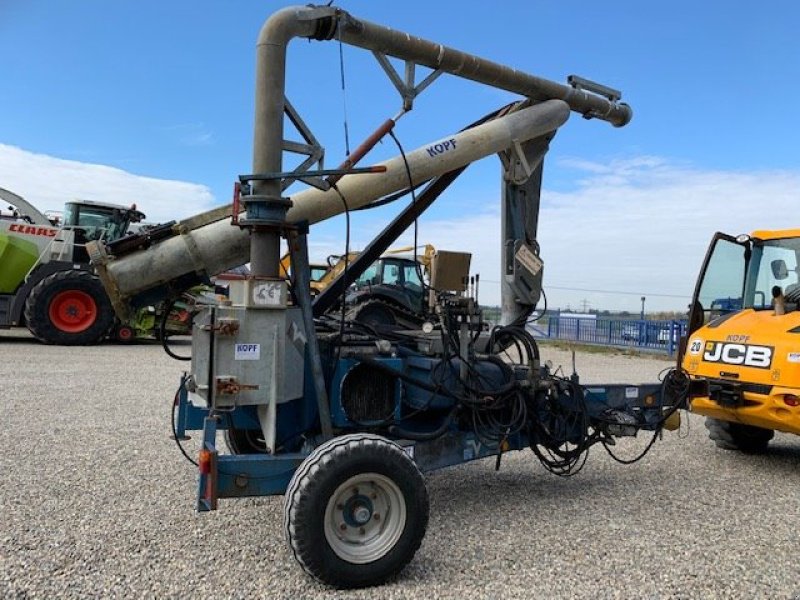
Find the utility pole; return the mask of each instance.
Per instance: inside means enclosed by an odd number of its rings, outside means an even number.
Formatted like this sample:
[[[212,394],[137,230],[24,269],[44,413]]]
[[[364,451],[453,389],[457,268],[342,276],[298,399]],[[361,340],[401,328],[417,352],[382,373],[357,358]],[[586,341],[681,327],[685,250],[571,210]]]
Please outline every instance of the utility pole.
[[[640,317],[643,322],[645,318],[645,303],[646,297],[642,295],[641,300],[641,313]]]

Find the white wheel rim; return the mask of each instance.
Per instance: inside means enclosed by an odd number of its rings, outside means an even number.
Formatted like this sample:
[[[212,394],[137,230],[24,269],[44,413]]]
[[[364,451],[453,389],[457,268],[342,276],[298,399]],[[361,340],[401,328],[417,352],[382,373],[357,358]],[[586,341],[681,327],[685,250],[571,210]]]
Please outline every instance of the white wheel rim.
[[[327,504],[324,520],[324,531],[327,542],[336,555],[349,563],[364,564],[378,560],[390,552],[401,536],[405,527],[407,515],[405,499],[399,487],[390,479],[377,473],[364,473],[353,476],[340,485],[332,495]]]

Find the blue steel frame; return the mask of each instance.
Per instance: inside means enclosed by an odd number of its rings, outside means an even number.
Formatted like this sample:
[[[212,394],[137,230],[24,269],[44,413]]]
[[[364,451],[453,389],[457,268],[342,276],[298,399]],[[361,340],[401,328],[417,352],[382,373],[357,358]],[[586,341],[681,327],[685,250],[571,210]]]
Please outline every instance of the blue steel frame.
[[[212,458],[206,466],[207,473],[201,467],[198,483],[196,509],[202,512],[216,509],[217,498],[229,498],[283,494],[296,470],[307,456],[308,452],[279,453],[274,455],[258,454],[236,455],[220,454],[216,447],[216,432],[227,428],[231,422],[237,427],[256,428],[257,424],[246,411],[234,410],[228,414],[212,413],[210,408],[192,406],[185,386],[181,385],[177,401],[176,433],[181,439],[189,430],[203,430],[202,447]],[[512,435],[500,445],[485,444],[472,432],[459,430],[454,427],[444,435],[429,441],[394,440],[412,457],[421,471],[426,472],[493,456],[499,461],[502,453],[513,450],[521,450],[529,446],[528,436],[523,433]],[[649,430],[656,429],[665,407],[659,398],[661,384],[629,385],[590,385],[586,390],[586,400],[590,414],[609,408],[629,409],[639,413],[639,428]],[[338,420],[341,416],[334,408],[333,415]]]

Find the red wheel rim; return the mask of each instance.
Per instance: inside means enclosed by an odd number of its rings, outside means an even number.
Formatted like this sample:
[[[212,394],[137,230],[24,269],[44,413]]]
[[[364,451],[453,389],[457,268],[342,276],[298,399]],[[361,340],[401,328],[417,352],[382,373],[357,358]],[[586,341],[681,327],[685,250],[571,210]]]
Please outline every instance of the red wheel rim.
[[[128,341],[132,339],[134,334],[131,328],[126,326],[119,329],[117,333],[118,337],[121,341]]]
[[[79,290],[69,290],[57,293],[49,305],[49,316],[51,321],[56,328],[67,333],[79,333],[85,331],[94,324],[97,318],[97,306],[95,300],[88,294]]]

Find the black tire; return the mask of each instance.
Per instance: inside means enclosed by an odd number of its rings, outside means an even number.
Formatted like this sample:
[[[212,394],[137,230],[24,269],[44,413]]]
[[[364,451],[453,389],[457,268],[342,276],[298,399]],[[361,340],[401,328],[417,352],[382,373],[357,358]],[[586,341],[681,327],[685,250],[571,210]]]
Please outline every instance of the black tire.
[[[98,278],[86,271],[74,270],[67,270],[54,273],[46,277],[33,288],[26,301],[24,314],[28,328],[35,337],[44,343],[64,345],[92,345],[101,342],[111,331],[115,322],[115,315],[109,299]]]
[[[392,326],[396,324],[396,320],[392,311],[388,308],[384,306],[376,304],[370,304],[358,310],[354,320],[359,323],[361,323],[373,328]]]
[[[113,337],[115,341],[124,344],[131,344],[136,338],[136,333],[133,327],[125,324],[118,324],[113,330]]]
[[[729,450],[736,450],[750,454],[762,453],[766,450],[770,440],[775,436],[773,430],[707,417],[705,425],[709,432],[709,437],[718,447]]]
[[[266,452],[266,445],[264,440],[262,431],[253,429],[242,429],[230,427],[225,430],[225,440],[228,447],[231,452],[236,455],[255,454],[262,454]]]
[[[369,434],[351,434],[332,439],[316,448],[297,469],[286,491],[284,503],[284,523],[287,539],[296,559],[304,570],[320,582],[340,588],[358,588],[381,584],[401,571],[411,560],[418,549],[426,531],[429,514],[429,502],[424,480],[415,463],[398,445],[380,436]]]

